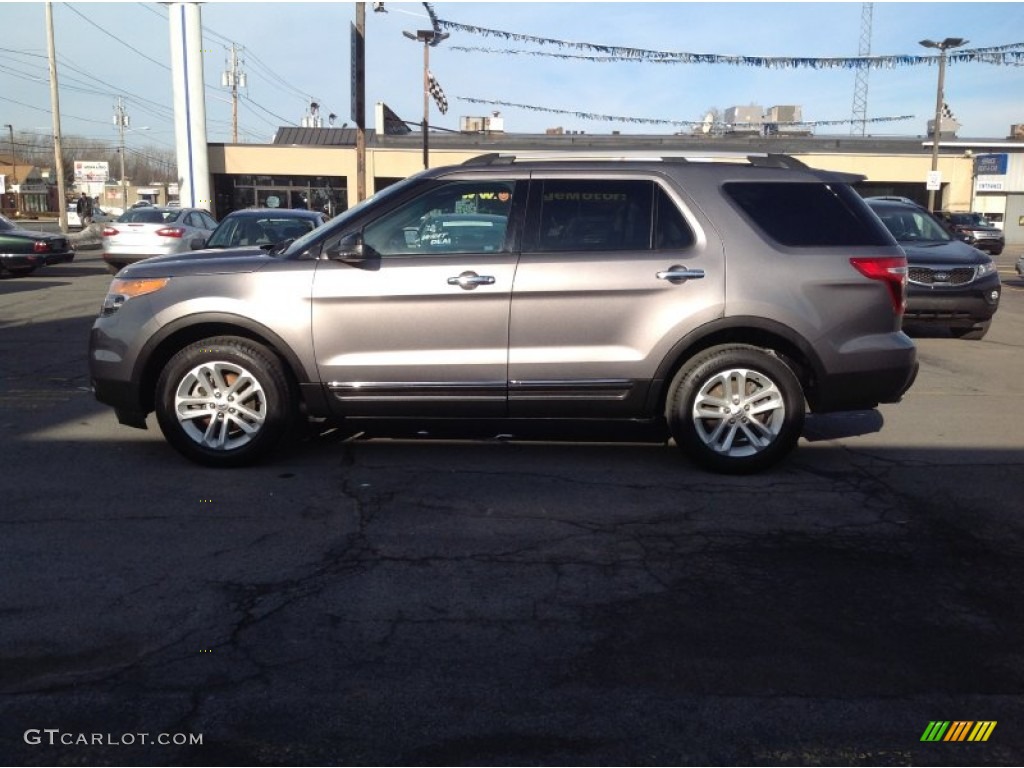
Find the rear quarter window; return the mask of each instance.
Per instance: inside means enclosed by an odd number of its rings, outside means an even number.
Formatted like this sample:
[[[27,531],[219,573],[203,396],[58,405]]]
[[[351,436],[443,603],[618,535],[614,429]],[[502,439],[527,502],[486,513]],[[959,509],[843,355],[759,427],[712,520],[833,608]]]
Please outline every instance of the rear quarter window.
[[[892,244],[891,236],[877,220],[854,190],[845,184],[832,184],[824,182],[729,182],[722,186],[726,196],[761,230],[770,238],[783,245],[793,247],[853,246],[883,246]]]

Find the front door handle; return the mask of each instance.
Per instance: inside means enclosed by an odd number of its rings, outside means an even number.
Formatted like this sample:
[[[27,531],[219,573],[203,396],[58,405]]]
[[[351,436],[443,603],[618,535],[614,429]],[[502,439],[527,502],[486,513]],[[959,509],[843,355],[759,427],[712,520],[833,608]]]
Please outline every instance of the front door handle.
[[[681,265],[673,265],[668,270],[656,272],[656,277],[661,280],[666,280],[674,284],[680,284],[685,282],[690,279],[700,279],[705,277],[705,273],[703,269],[689,269]]]
[[[495,278],[492,276],[482,276],[472,271],[466,271],[455,277],[451,277],[447,278],[447,284],[452,285],[457,285],[465,290],[472,290],[481,285],[491,285],[495,283]]]

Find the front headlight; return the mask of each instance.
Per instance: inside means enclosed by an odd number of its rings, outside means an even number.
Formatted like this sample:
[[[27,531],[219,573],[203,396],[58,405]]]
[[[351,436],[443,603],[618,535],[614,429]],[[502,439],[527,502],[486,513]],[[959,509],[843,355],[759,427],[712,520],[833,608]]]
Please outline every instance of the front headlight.
[[[127,300],[156,292],[163,289],[168,283],[171,278],[131,279],[114,278],[111,283],[101,308],[101,316],[108,316],[114,314]]]
[[[978,265],[976,269],[976,278],[980,278],[997,271],[997,265],[991,261]]]

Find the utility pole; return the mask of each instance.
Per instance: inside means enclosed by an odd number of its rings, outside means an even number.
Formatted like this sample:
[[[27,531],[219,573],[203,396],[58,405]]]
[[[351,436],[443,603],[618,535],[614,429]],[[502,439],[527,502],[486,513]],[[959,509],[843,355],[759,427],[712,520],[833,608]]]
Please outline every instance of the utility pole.
[[[436,45],[448,37],[449,33],[442,33],[431,30],[419,30],[415,33],[403,31],[403,35],[412,40],[423,42],[424,63],[423,68],[423,117],[422,124],[423,146],[423,161],[424,169],[429,168],[429,100],[430,96],[429,87],[429,48]]]
[[[10,153],[12,169],[11,178],[11,192],[15,202],[15,211],[17,214],[18,208],[18,195],[13,191],[13,187],[17,182],[17,167],[15,154],[14,131],[13,125],[9,124],[3,124],[9,131]]]
[[[365,112],[365,2],[356,2],[356,23],[353,31],[352,50],[352,76],[350,86],[353,90],[351,117],[356,126],[356,190],[357,202],[362,202],[366,197],[366,147]]]
[[[119,133],[120,174],[122,191],[122,212],[128,211],[127,196],[127,182],[125,176],[125,131],[128,127],[130,123],[130,117],[125,110],[122,97],[118,97],[118,101],[115,107],[114,118],[114,124],[117,128]]]
[[[54,33],[52,13],[52,3],[46,2],[45,15],[47,27],[47,40],[53,137],[55,169],[58,189],[59,225],[62,232],[66,234],[68,230],[67,209],[67,198],[61,136],[58,78],[56,64]]]
[[[942,111],[944,100],[944,85],[947,51],[964,45],[969,41],[965,39],[948,37],[940,42],[936,42],[929,39],[920,41],[919,44],[925,47],[938,49],[939,53],[935,116],[932,134],[932,142],[931,170],[933,176],[938,176],[939,143],[941,134]],[[935,209],[936,189],[931,187],[928,191],[928,210],[934,213]],[[941,190],[941,180],[938,186]]]
[[[232,143],[238,143],[238,88],[245,88],[247,82],[245,73],[240,71],[236,44],[232,43],[230,51],[230,57],[228,68],[222,75],[222,86],[231,88],[232,114]]]

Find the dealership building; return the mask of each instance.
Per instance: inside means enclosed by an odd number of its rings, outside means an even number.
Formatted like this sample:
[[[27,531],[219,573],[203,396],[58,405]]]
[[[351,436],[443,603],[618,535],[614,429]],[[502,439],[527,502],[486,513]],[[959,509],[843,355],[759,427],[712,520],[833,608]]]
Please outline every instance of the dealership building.
[[[429,134],[429,162],[432,167],[458,163],[485,153],[584,155],[624,153],[647,156],[697,155],[716,153],[779,153],[791,155],[815,168],[860,174],[867,178],[857,186],[862,195],[896,195],[927,203],[933,144],[928,136],[884,137],[751,132],[650,135],[565,132],[555,128],[544,134],[505,133],[500,118],[461,118],[464,130]],[[357,130],[349,127],[281,127],[270,145],[213,143],[208,146],[214,214],[220,217],[231,211],[251,206],[311,207],[336,214],[357,203]],[[943,132],[939,143],[936,209],[982,212],[1004,229],[1007,244],[1024,244],[1024,137],[1000,139],[964,139]],[[420,132],[366,130],[365,146],[365,192],[367,196],[423,168],[423,142]],[[378,104],[378,125],[389,125],[381,118]]]

